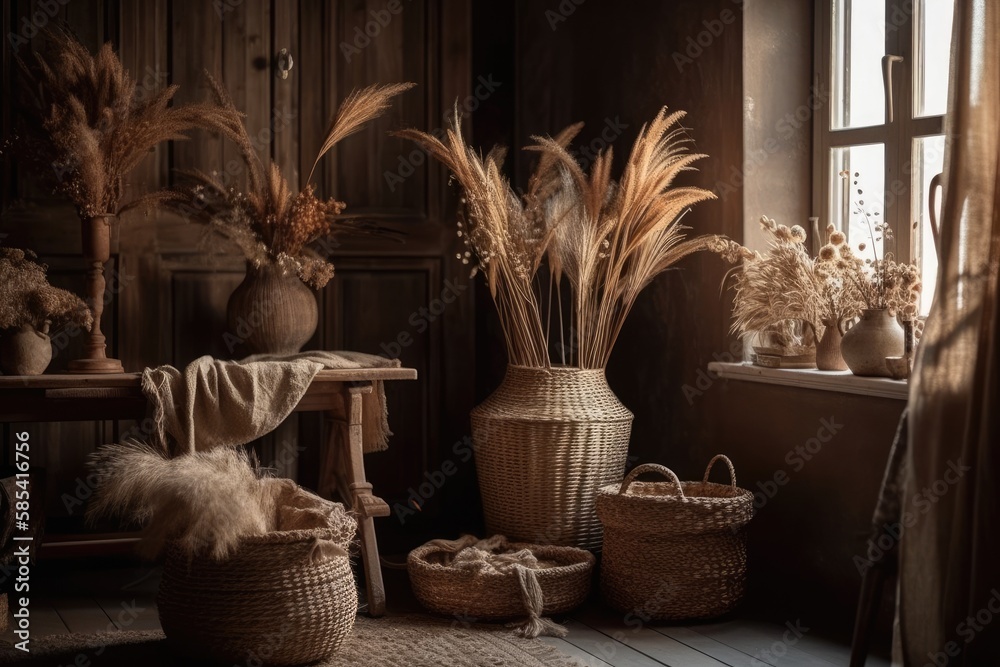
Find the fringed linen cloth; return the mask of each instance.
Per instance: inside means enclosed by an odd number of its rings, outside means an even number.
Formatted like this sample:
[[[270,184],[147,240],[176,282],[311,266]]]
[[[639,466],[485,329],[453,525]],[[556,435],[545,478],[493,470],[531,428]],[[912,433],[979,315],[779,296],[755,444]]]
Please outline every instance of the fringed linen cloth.
[[[321,370],[398,367],[399,360],[355,352],[308,351],[284,357],[257,355],[238,361],[226,361],[204,356],[193,361],[182,371],[168,365],[145,370],[142,377],[142,390],[153,406],[156,442],[163,450],[173,456],[224,446],[243,445],[271,432],[287,418]],[[390,434],[383,382],[375,381],[372,393],[363,395],[363,445],[365,453],[386,450]]]
[[[1000,665],[1000,361],[1000,34],[1000,3],[995,0],[956,0],[943,198],[940,240],[940,265],[936,294],[919,350],[909,398],[909,449],[905,466],[898,610],[894,665],[921,667],[925,665],[973,666]]]

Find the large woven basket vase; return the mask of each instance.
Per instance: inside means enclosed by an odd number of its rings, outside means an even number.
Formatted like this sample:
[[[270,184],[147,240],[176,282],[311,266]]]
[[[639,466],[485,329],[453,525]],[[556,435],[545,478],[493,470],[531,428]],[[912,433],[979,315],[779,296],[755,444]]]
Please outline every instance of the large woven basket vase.
[[[226,341],[232,353],[238,344],[243,342],[247,351],[253,354],[265,354],[288,355],[299,352],[314,334],[318,323],[318,308],[314,292],[293,273],[283,273],[279,267],[271,264],[263,264],[257,268],[248,261],[244,279],[231,295],[227,305],[227,322],[228,328]]]
[[[357,593],[348,555],[322,557],[322,545],[339,541],[332,532],[321,530],[282,531],[245,539],[234,555],[221,562],[204,557],[190,559],[173,546],[168,550],[157,600],[160,623],[173,651],[198,660],[210,659],[238,665],[299,665],[315,662],[335,652],[353,627],[357,608]]]
[[[505,535],[512,540],[541,544],[550,544],[598,550],[602,543],[602,528],[595,512],[595,497],[600,486],[621,482],[624,474],[633,415],[614,395],[607,383],[603,369],[583,369],[564,367],[545,369],[509,365],[502,385],[484,402],[472,411],[472,428],[478,476],[488,533]]]

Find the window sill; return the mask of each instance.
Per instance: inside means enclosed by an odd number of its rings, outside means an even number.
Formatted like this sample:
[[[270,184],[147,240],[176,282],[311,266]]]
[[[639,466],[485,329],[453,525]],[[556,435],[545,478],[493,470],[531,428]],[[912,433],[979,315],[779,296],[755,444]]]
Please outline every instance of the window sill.
[[[908,381],[882,378],[856,376],[849,371],[821,371],[814,369],[790,369],[768,368],[745,363],[733,363],[711,362],[708,367],[709,372],[725,379],[729,379],[845,393],[886,398],[907,401],[909,393]]]

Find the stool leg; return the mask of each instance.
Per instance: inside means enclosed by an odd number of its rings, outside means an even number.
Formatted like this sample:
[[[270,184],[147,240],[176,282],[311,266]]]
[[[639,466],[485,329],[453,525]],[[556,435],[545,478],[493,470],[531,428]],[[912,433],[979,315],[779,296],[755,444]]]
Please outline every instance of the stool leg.
[[[354,502],[354,510],[358,515],[362,560],[364,565],[369,615],[373,617],[383,616],[385,609],[385,593],[379,559],[374,522],[374,517],[387,515],[389,508],[382,500],[372,495],[371,485],[367,483],[364,467],[362,416],[362,394],[372,392],[372,387],[368,385],[347,388],[348,430],[349,486]]]

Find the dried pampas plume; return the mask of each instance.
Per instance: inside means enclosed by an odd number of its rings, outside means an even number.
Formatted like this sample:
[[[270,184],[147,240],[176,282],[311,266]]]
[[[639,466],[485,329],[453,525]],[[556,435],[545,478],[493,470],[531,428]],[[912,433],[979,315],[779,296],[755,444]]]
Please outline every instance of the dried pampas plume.
[[[86,514],[91,521],[100,516],[119,517],[145,524],[139,553],[152,559],[162,553],[167,543],[172,543],[190,557],[204,555],[223,560],[236,549],[242,539],[281,530],[332,529],[337,534],[335,554],[327,551],[326,555],[344,555],[356,528],[356,522],[340,504],[324,500],[303,490],[290,480],[258,476],[250,456],[243,449],[219,448],[168,459],[159,451],[144,443],[127,441],[100,447],[87,463],[98,476],[98,487]]]
[[[640,131],[625,164],[620,182],[611,179],[613,153],[610,148],[594,157],[587,173],[568,147],[583,126],[572,124],[554,137],[534,136],[535,144],[525,148],[539,153],[539,162],[523,196],[519,196],[502,173],[503,148],[494,148],[484,157],[465,143],[458,123],[459,113],[442,138],[412,129],[393,133],[414,141],[450,169],[464,190],[466,215],[457,230],[478,261],[477,272],[483,272],[497,308],[507,344],[509,363],[539,368],[551,365],[549,332],[557,328],[552,319],[558,318],[560,362],[582,368],[604,368],[624,323],[639,293],[659,274],[694,252],[708,250],[728,258],[740,255],[740,247],[725,237],[708,234],[688,239],[680,218],[693,206],[716,196],[701,188],[677,186],[674,180],[705,155],[689,153],[683,129],[677,126],[684,113],[668,114],[665,108]],[[564,276],[570,284],[572,324],[567,342],[563,324],[560,282]],[[548,261],[549,280],[547,301],[536,275],[544,257]],[[553,317],[553,294],[557,302]]]
[[[378,234],[387,230],[362,220],[341,216],[347,204],[334,198],[319,198],[311,181],[319,162],[338,142],[360,130],[365,124],[382,115],[390,106],[392,98],[413,87],[412,83],[377,85],[354,91],[341,104],[328,129],[303,188],[296,192],[273,159],[267,164],[261,159],[243,120],[224,85],[210,75],[206,76],[217,106],[225,112],[226,123],[218,127],[223,135],[237,146],[246,169],[247,185],[245,191],[228,184],[227,174],[208,174],[195,170],[182,171],[183,182],[155,198],[154,203],[193,221],[203,223],[236,244],[253,266],[274,265],[287,275],[293,274],[315,289],[320,289],[333,277],[334,267],[325,257],[309,246],[331,239],[341,233]]]
[[[139,87],[108,42],[93,55],[66,29],[43,31],[51,47],[48,57],[34,49],[27,61],[15,56],[22,74],[23,90],[30,112],[23,114],[28,133],[18,141],[18,149],[25,160],[35,163],[40,174],[56,177],[56,187],[74,203],[81,217],[120,213],[146,200],[141,197],[122,207],[128,174],[159,144],[166,141],[186,139],[188,131],[197,127],[217,128],[235,122],[228,111],[211,104],[172,105],[172,100],[179,87],[175,85],[156,90]]]

